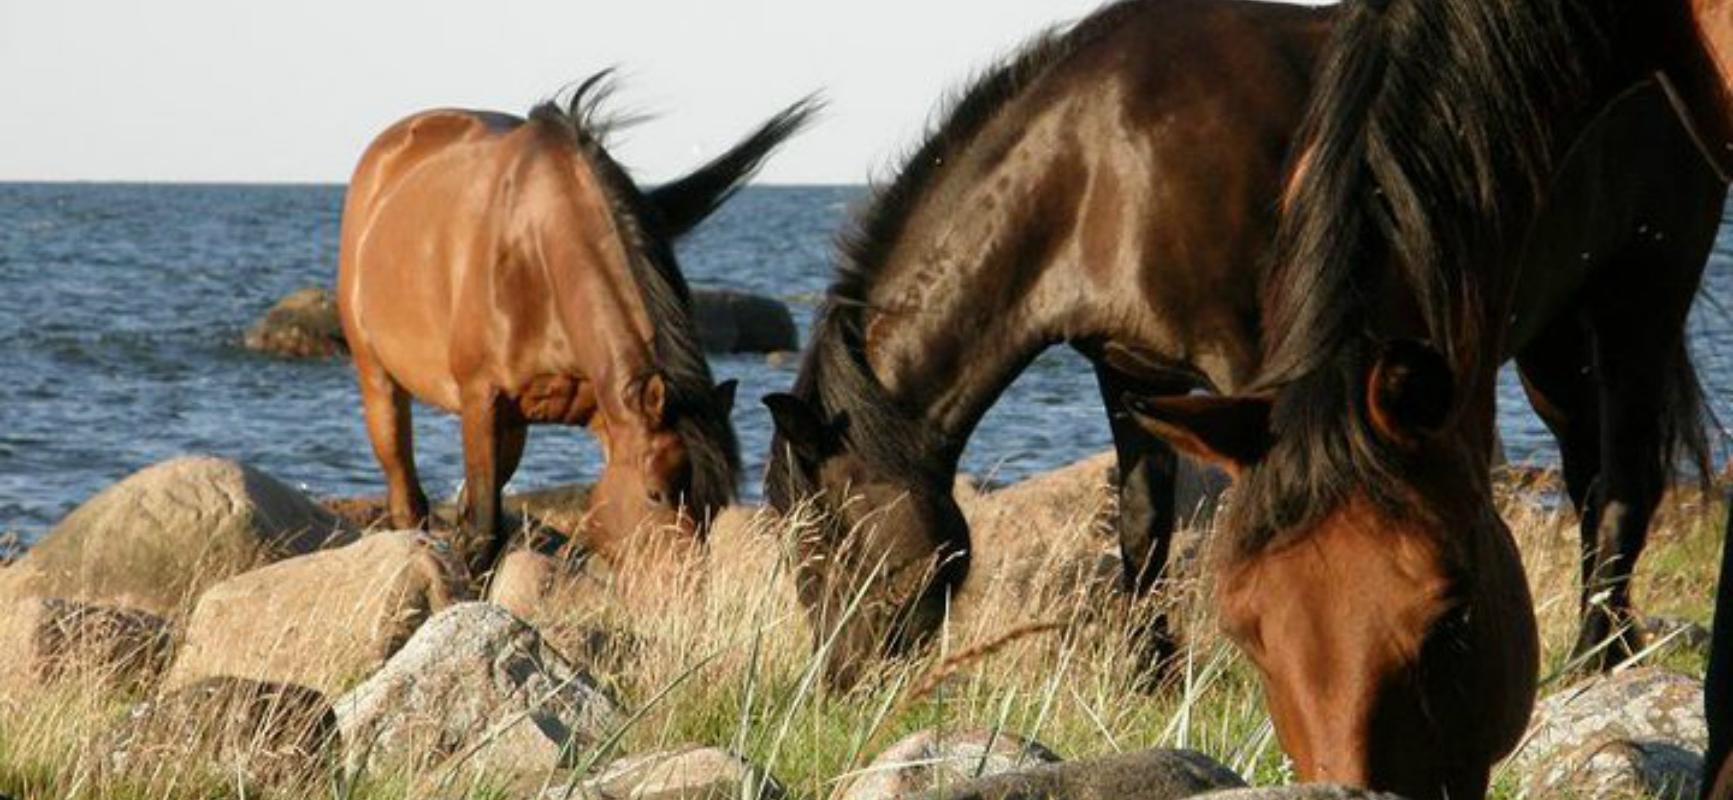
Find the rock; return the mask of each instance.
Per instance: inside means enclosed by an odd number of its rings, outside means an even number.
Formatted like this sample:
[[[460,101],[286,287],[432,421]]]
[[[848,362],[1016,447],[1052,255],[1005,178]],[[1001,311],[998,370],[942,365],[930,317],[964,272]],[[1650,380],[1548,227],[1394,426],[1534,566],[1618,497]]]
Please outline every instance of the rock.
[[[799,349],[798,331],[789,308],[782,302],[771,298],[724,289],[697,289],[693,291],[694,309],[702,342],[707,352],[723,354],[742,353],[767,353],[779,351],[795,351]]]
[[[443,545],[415,531],[375,533],[350,546],[294,558],[232,578],[206,591],[189,621],[185,640],[166,680],[170,687],[186,686],[209,677],[234,676],[258,681],[306,686],[333,695],[372,673],[402,646],[424,620],[462,597],[462,569],[446,553]]]
[[[611,763],[597,776],[570,793],[561,787],[543,793],[538,800],[702,800],[777,800],[786,796],[786,791],[775,779],[733,753],[716,748],[690,746],[681,748],[619,759]]]
[[[13,603],[0,623],[0,691],[19,697],[58,681],[77,681],[81,687],[142,687],[154,683],[168,661],[171,650],[171,637],[168,622],[147,612],[98,606],[53,598],[27,598]]]
[[[581,531],[588,512],[590,485],[574,483],[510,494],[503,497],[502,507],[506,515],[506,530],[528,527],[538,532],[549,531],[568,538]],[[386,495],[365,496],[324,498],[318,503],[355,530],[389,529],[391,525]],[[457,507],[452,503],[439,503],[432,510],[436,527],[454,529],[458,522]]]
[[[114,770],[149,769],[165,762],[195,755],[214,760],[229,774],[239,774],[249,782],[271,784],[299,779],[305,781],[322,778],[334,762],[337,738],[335,717],[324,695],[306,687],[213,677],[175,690],[134,707],[129,716],[110,736],[106,748],[108,766]]]
[[[725,289],[694,289],[692,293],[701,343],[709,353],[762,353],[799,350],[798,330],[787,304],[772,298]],[[300,289],[277,302],[243,337],[243,346],[252,351],[290,358],[327,358],[348,352],[332,292],[320,287]]]
[[[602,580],[582,565],[531,550],[516,550],[503,557],[495,569],[486,599],[532,625],[560,652],[569,655],[604,675],[622,674],[641,649],[641,642],[621,631],[613,630],[606,623],[610,617],[608,588]]]
[[[445,761],[491,774],[543,774],[552,769],[571,766],[584,751],[617,730],[625,717],[616,703],[543,641],[538,632],[502,608],[489,603],[465,603],[447,609],[431,618],[379,672],[336,702],[336,715],[346,748],[345,760],[351,771],[395,762],[414,768]]]
[[[1061,758],[1041,744],[1007,733],[983,729],[946,735],[932,728],[909,735],[885,750],[851,780],[841,795],[841,800],[888,800],[937,788],[959,785],[976,778],[1019,770],[1038,764],[1058,763]]]
[[[1040,765],[972,780],[943,791],[929,791],[915,796],[929,800],[1132,800],[1168,800],[1200,794],[1215,789],[1246,786],[1241,778],[1219,762],[1195,751],[1155,749],[1093,760]]]
[[[1525,786],[1529,796],[1542,797],[1565,794],[1577,797],[1696,797],[1707,733],[1700,681],[1652,667],[1592,678],[1538,702],[1526,745],[1513,758],[1513,769],[1526,777]]]
[[[1363,789],[1323,784],[1303,784],[1290,786],[1235,789],[1208,793],[1200,796],[1214,800],[1402,800],[1398,795],[1373,792]]]
[[[1711,641],[1711,634],[1709,629],[1703,625],[1690,620],[1663,616],[1652,616],[1644,618],[1637,623],[1643,635],[1644,641],[1656,645],[1693,651],[1707,655]]]
[[[244,336],[243,343],[247,350],[293,358],[326,358],[345,354],[347,349],[334,298],[331,292],[322,288],[307,288],[295,292],[278,301]]]
[[[55,597],[106,605],[135,608],[171,618],[186,608],[206,587],[258,565],[309,552],[351,537],[337,518],[291,488],[262,473],[235,462],[207,457],[186,457],[151,466],[100,492],[61,521],[12,568],[20,574],[7,590],[12,597]]]

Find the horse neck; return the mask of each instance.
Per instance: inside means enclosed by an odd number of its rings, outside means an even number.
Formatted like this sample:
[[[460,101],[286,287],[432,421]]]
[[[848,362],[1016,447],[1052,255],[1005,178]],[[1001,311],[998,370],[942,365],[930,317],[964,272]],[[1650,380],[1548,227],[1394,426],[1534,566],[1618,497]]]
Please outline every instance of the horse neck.
[[[1070,300],[1056,297],[1059,282],[1043,280],[1074,252],[1074,224],[1087,179],[1086,169],[1076,157],[1021,158],[1014,152],[985,166],[963,160],[924,194],[866,294],[859,322],[867,365],[898,406],[937,429],[959,449],[986,410],[1038,353],[1059,338],[1057,328]],[[1067,151],[1056,130],[1043,131],[1038,121],[1017,150],[1030,146],[1063,154]]]

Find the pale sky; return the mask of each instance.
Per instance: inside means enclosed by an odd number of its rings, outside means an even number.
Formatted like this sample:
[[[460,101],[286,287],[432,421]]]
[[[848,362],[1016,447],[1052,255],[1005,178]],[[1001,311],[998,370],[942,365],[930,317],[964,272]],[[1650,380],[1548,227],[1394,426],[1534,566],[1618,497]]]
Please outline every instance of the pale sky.
[[[610,65],[622,68],[620,107],[657,116],[619,137],[613,152],[641,179],[652,183],[680,173],[720,151],[770,114],[808,92],[823,89],[831,104],[821,120],[770,162],[760,180],[773,183],[859,183],[886,167],[915,141],[943,93],[1044,27],[1080,17],[1099,5],[1096,0],[454,0],[0,0],[0,180],[343,182],[369,138],[399,117],[429,106],[465,106],[520,113],[568,82]]]

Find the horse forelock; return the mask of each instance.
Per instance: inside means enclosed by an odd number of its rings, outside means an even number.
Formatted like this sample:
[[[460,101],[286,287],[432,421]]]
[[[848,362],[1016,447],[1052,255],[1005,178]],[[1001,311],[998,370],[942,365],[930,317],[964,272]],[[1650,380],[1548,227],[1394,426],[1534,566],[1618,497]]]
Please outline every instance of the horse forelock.
[[[727,411],[717,401],[715,382],[699,338],[690,290],[679,268],[670,243],[648,222],[652,211],[642,191],[605,148],[606,133],[632,121],[630,117],[610,116],[604,107],[613,90],[610,69],[583,81],[565,104],[547,101],[531,112],[531,117],[564,132],[594,175],[604,196],[651,329],[654,372],[662,377],[666,388],[664,417],[683,442],[693,476],[687,503],[701,514],[709,514],[731,503],[736,495],[740,469],[739,443]]]

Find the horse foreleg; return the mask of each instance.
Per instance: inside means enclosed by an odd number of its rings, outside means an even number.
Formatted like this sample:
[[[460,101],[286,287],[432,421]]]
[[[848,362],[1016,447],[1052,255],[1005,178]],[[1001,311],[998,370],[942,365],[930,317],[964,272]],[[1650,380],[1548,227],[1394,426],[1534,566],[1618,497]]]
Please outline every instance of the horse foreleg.
[[[1176,520],[1174,496],[1178,458],[1170,446],[1149,434],[1124,411],[1122,398],[1127,391],[1150,392],[1149,384],[1134,384],[1119,372],[1103,365],[1096,365],[1097,379],[1109,417],[1117,459],[1117,529],[1122,558],[1123,588],[1134,607],[1154,592],[1165,572]],[[1177,651],[1177,642],[1166,613],[1155,613],[1136,620],[1133,632],[1144,674],[1159,675],[1161,666]],[[1184,385],[1157,387],[1156,393],[1184,393]]]
[[[463,528],[456,550],[475,576],[482,575],[491,568],[502,550],[505,539],[500,507],[502,451],[505,439],[499,394],[492,389],[465,395],[462,407],[462,429],[465,470],[465,485],[463,504]]]
[[[424,528],[429,523],[429,503],[418,481],[413,449],[413,438],[408,393],[394,381],[370,358],[358,351],[355,360],[367,429],[374,453],[386,477],[388,489],[388,508],[392,525],[399,529]]]

